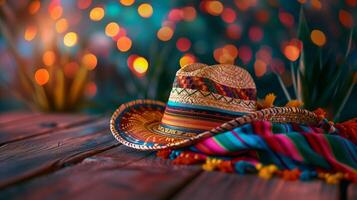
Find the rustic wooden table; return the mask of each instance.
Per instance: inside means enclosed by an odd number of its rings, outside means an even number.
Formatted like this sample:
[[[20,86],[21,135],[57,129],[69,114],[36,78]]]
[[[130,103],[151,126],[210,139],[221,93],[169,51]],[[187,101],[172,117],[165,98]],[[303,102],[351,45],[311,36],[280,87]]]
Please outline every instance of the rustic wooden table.
[[[6,113],[0,115],[0,199],[147,199],[279,199],[342,199],[357,200],[357,186],[352,184],[330,185],[318,180],[309,182],[291,182],[276,178],[267,181],[252,175],[242,175],[203,171],[197,166],[179,166],[173,165],[167,160],[163,160],[154,156],[152,152],[141,152],[131,149],[119,144],[109,132],[109,117],[61,114],[22,113]]]

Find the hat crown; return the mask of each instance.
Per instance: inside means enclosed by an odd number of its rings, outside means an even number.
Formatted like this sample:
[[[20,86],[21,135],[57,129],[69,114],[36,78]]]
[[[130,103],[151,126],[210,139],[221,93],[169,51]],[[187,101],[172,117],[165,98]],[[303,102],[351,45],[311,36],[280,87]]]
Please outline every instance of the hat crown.
[[[205,64],[199,63],[193,63],[195,64],[188,65],[184,67],[177,71],[176,77],[182,76],[193,77],[198,77],[211,79],[212,81],[229,87],[236,88],[247,88],[256,89],[254,81],[249,73],[244,69],[235,65],[227,64],[212,65],[210,66]]]
[[[194,63],[178,70],[162,120],[161,125],[162,128],[167,128],[185,132],[200,132],[214,128],[224,122],[241,115],[256,111],[256,89],[254,81],[247,71],[237,66],[227,64],[210,66],[199,63]]]

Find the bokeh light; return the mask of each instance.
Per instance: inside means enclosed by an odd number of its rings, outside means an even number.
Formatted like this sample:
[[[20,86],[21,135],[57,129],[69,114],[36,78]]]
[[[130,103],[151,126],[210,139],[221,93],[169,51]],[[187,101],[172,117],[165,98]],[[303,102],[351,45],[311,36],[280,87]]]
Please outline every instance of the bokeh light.
[[[185,66],[196,62],[196,57],[194,55],[190,54],[186,54],[184,55],[180,58],[179,63],[181,68],[185,67]]]
[[[74,32],[70,32],[66,34],[65,35],[63,40],[64,44],[68,47],[71,47],[75,45],[76,45],[78,38],[77,34]]]
[[[213,55],[214,59],[219,63],[224,64],[234,64],[235,60],[236,59],[238,55],[238,51],[237,47],[231,44],[228,44],[221,48],[218,48],[214,50]]]
[[[89,16],[92,21],[99,21],[103,19],[105,14],[105,12],[103,8],[99,7],[94,7],[96,8],[93,8],[90,12]]]
[[[320,10],[322,7],[322,2],[321,4],[320,0],[311,0],[311,4],[312,8],[317,9],[315,10]]]
[[[86,9],[91,5],[92,1],[93,0],[77,0],[77,7],[80,9],[84,10]]]
[[[183,10],[174,8],[175,9],[171,9],[168,15],[168,19],[171,21],[176,22],[181,21],[183,18]]]
[[[133,71],[133,64],[135,59],[139,57],[139,56],[135,54],[131,54],[129,57],[128,55],[127,64],[129,68],[129,69]]]
[[[294,19],[293,15],[292,15],[289,13],[280,11],[279,14],[279,19],[282,24],[289,28],[293,27],[294,25]]]
[[[94,54],[90,53],[85,54],[82,58],[82,62],[83,66],[84,66],[89,70],[94,70],[96,68],[97,64],[97,58]]]
[[[239,49],[239,56],[238,54],[239,58],[243,61],[243,64],[246,64],[250,62],[252,58],[252,51],[250,47],[248,46],[241,46]]]
[[[132,42],[130,38],[125,36],[121,37],[117,40],[117,46],[118,50],[122,52],[126,52],[131,48],[132,44]]]
[[[177,49],[181,51],[182,52],[188,51],[190,49],[191,45],[191,41],[187,38],[179,38],[176,43],[176,45]]]
[[[43,62],[46,66],[51,66],[55,63],[56,59],[56,55],[53,51],[49,50],[47,51],[43,54],[42,60]]]
[[[257,0],[235,0],[234,2],[239,10],[244,11],[245,11],[252,7],[256,6],[257,2]]]
[[[263,61],[259,59],[257,59],[254,64],[254,71],[256,76],[258,77],[262,77],[267,71],[267,64]]]
[[[326,43],[326,37],[324,33],[321,31],[316,29],[312,31],[310,36],[313,43],[316,45],[321,47],[322,46]]]
[[[190,22],[196,19],[196,10],[195,8],[191,6],[186,6],[188,7],[184,7],[182,10],[182,16],[185,21],[189,21]]]
[[[148,18],[152,16],[153,12],[153,9],[151,5],[147,3],[145,3],[141,4],[138,8],[138,12],[140,16],[144,18]]]
[[[41,2],[38,0],[34,0],[36,1],[32,1],[29,5],[28,8],[28,12],[32,15],[36,14],[39,10],[41,6]]]
[[[94,97],[97,93],[98,88],[97,87],[96,83],[92,81],[90,82],[88,82],[85,87],[85,95],[90,98]]]
[[[110,37],[114,37],[115,36],[119,33],[120,29],[119,25],[118,24],[114,22],[110,22],[110,24],[109,22],[105,28],[105,34]]]
[[[34,26],[30,25],[32,26],[28,26],[25,31],[24,35],[24,39],[27,41],[31,41],[36,37],[37,33],[37,28],[38,27]]]
[[[120,3],[125,6],[130,6],[134,4],[135,2],[135,0],[120,0]]]
[[[266,10],[260,9],[262,10],[258,10],[255,14],[255,16],[256,20],[260,23],[263,23],[264,24],[268,22],[270,18],[270,15],[268,11]]]
[[[236,12],[231,8],[225,8],[223,11],[222,15],[221,16],[222,20],[226,22],[227,23],[233,23],[236,19]]]
[[[37,84],[41,86],[47,84],[50,78],[50,77],[49,73],[47,69],[41,68],[42,69],[38,69],[35,73],[35,80]]]
[[[60,6],[51,6],[53,7],[49,7],[49,12],[52,19],[55,20],[59,19],[62,16],[63,10],[64,9]]]
[[[58,20],[55,25],[56,30],[58,33],[62,33],[66,31],[67,30],[69,25],[68,26],[68,21],[64,18],[62,18]]]
[[[248,33],[250,40],[254,42],[258,42],[261,41],[264,35],[263,31],[260,27],[256,26],[254,26],[250,28]]]
[[[172,37],[174,33],[173,29],[167,26],[163,26],[165,27],[160,28],[158,32],[157,31],[157,36],[159,40],[164,41],[169,41]]]
[[[339,20],[343,26],[345,26],[347,28],[352,28],[354,26],[354,22],[353,17],[348,11],[341,9],[339,12]]]
[[[144,75],[147,72],[149,65],[148,61],[143,57],[139,57],[135,58],[135,59],[133,63],[133,68],[139,77]]]
[[[287,45],[286,47],[285,45],[284,51],[285,52],[283,52],[286,57],[287,58],[291,61],[295,61],[299,58],[300,54],[300,51],[298,47],[294,45]]]
[[[228,26],[226,32],[227,36],[232,39],[238,40],[241,36],[242,30],[240,26],[236,24],[232,24]]]
[[[224,7],[222,3],[219,1],[206,1],[205,4],[205,8],[209,14],[216,16],[220,15],[223,11]]]

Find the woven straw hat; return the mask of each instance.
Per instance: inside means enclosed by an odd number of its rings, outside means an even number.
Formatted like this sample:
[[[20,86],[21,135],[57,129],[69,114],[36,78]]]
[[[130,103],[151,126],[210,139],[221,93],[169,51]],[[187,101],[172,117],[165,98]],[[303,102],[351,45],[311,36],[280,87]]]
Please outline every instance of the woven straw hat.
[[[169,148],[180,147],[192,144],[198,140],[233,128],[250,122],[254,120],[268,120],[274,122],[289,123],[316,124],[319,120],[315,114],[306,110],[292,107],[277,107],[265,109],[257,111],[256,107],[256,86],[250,74],[244,69],[234,65],[214,65],[210,66],[199,63],[195,63],[182,68],[177,72],[170,95],[168,102],[166,103],[153,100],[137,100],[121,105],[113,114],[110,124],[112,133],[118,141],[130,147],[143,150],[155,150]]]

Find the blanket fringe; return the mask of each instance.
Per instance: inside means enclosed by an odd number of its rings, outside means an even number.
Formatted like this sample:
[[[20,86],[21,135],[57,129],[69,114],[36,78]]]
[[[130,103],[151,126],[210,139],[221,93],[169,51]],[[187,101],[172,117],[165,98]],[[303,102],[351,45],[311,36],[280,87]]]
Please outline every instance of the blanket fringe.
[[[338,129],[337,134],[343,137],[348,139],[354,143],[355,144],[357,144],[357,118],[353,118],[353,119],[340,123],[335,124],[335,127]]]
[[[270,179],[275,176],[276,176],[288,181],[293,181],[298,180],[305,181],[309,181],[313,179],[318,178],[323,180],[329,184],[338,184],[342,180],[348,180],[357,183],[357,173],[330,172],[322,170],[301,170],[297,168],[293,169],[279,169],[275,164],[263,165],[262,163],[254,164],[250,162],[242,160],[237,161],[227,160],[211,157],[201,154],[193,152],[182,152],[174,150],[161,150],[157,152],[158,157],[173,160],[173,164],[178,165],[186,165],[201,164],[203,170],[208,171],[220,171],[228,173],[235,173],[242,174],[253,173],[257,174],[260,178],[265,179]]]

